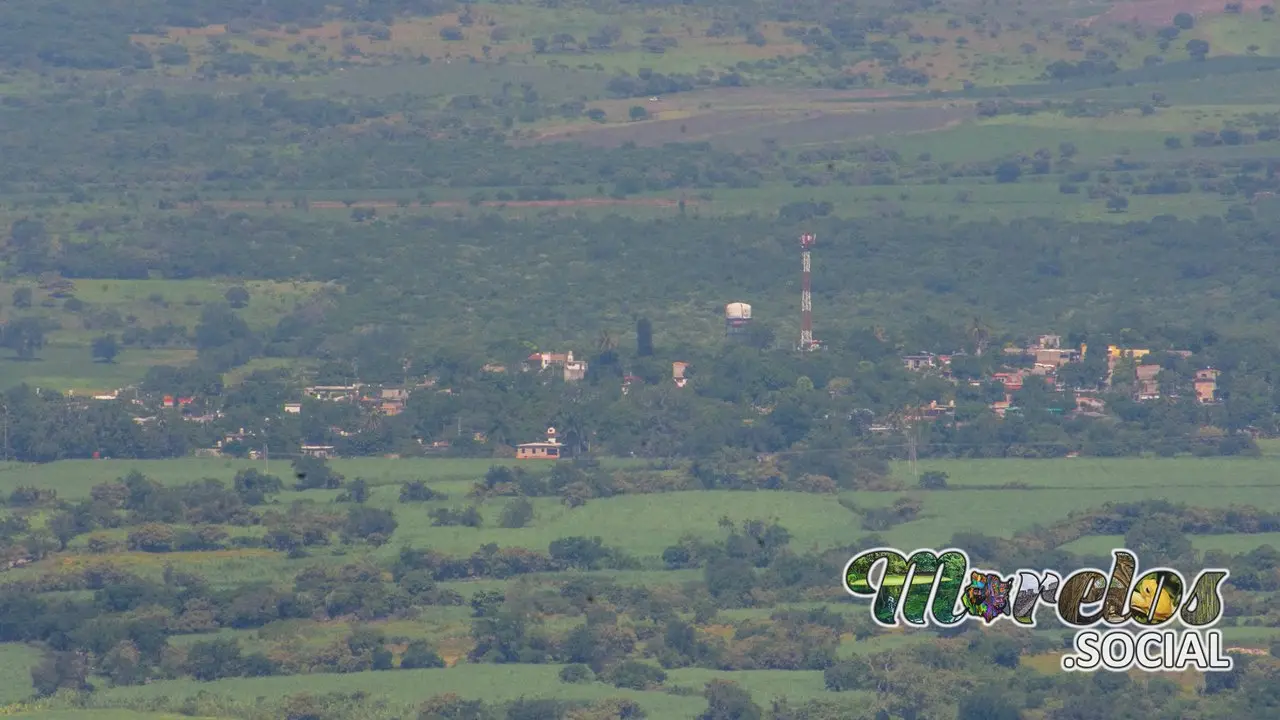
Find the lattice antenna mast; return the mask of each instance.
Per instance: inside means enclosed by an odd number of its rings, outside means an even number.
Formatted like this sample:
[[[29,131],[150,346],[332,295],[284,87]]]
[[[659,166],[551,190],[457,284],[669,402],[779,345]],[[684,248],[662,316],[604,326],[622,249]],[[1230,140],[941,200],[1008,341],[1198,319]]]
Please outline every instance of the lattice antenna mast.
[[[815,236],[811,234],[804,234],[799,237],[802,254],[802,274],[801,325],[800,350],[805,351],[814,350],[816,343],[813,338],[812,327],[811,274],[811,249],[815,242]]]

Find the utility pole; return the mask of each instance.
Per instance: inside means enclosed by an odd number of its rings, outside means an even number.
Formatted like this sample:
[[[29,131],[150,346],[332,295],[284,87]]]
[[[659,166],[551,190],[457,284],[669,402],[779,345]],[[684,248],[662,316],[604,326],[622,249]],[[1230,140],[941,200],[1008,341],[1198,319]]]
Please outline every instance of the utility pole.
[[[918,446],[920,441],[918,424],[912,416],[915,412],[908,406],[900,412],[898,425],[902,431],[906,441],[908,467],[914,483],[918,485],[919,480],[918,465]]]
[[[913,483],[918,485],[919,481],[919,476],[917,463],[918,455],[917,456],[919,438],[917,432],[917,427],[915,423],[911,423],[908,428],[909,467],[913,478]]]

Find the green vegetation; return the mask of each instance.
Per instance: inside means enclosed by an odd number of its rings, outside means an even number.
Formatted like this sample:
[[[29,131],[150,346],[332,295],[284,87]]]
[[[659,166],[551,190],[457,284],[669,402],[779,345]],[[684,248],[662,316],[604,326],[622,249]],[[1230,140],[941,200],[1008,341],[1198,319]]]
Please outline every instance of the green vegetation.
[[[103,0],[73,4],[10,0],[0,14],[0,552],[0,715],[55,720],[192,717],[225,720],[599,720],[643,717],[758,720],[1181,717],[1203,720],[1268,716],[1276,705],[1280,407],[1276,220],[1280,220],[1280,52],[1273,6],[1146,3],[1019,7],[962,0],[896,2],[528,0]],[[883,632],[837,583],[856,551],[883,545],[964,548],[982,568],[1108,566],[1112,547],[1133,548],[1145,566],[1230,568],[1223,628],[1238,654],[1234,672],[1194,679],[1067,676],[1057,671],[1066,628]],[[817,352],[796,352],[799,234],[816,233],[812,279]],[[559,443],[556,462],[516,460],[516,446],[550,436]],[[726,303],[752,305],[747,325],[727,333]]]
[[[851,716],[902,707],[899,691],[846,680],[861,658],[893,655],[908,666],[931,652],[1013,652],[1023,660],[1016,677],[1042,677],[1040,668],[1061,644],[1052,622],[1030,632],[959,636],[883,633],[834,581],[850,554],[872,545],[963,547],[985,568],[1106,566],[1111,547],[1131,547],[1145,566],[1168,564],[1190,573],[1205,564],[1229,566],[1227,636],[1233,647],[1265,647],[1277,634],[1265,601],[1275,589],[1276,459],[933,460],[876,478],[864,471],[865,490],[835,494],[756,490],[618,494],[571,507],[533,496],[534,515],[523,528],[497,528],[506,471],[444,461],[397,461],[408,473],[383,475],[362,503],[359,481],[341,479],[338,488],[295,491],[245,465],[227,485],[188,481],[218,469],[195,460],[136,464],[164,482],[137,473],[91,486],[87,502],[11,498],[3,519],[10,556],[39,548],[40,559],[1,575],[0,606],[16,621],[38,612],[97,618],[71,633],[84,656],[49,651],[38,621],[0,625],[4,677],[34,679],[42,701],[24,687],[5,698],[20,717],[112,717],[112,709],[223,718],[278,717],[306,706],[323,717],[390,718],[483,701],[483,712],[513,712],[540,702],[544,713],[601,712],[690,718],[720,703],[749,702],[787,717]],[[1190,687],[1172,693],[1179,703],[1198,702],[1204,717],[1230,717],[1247,703],[1246,689],[1217,691],[1195,701]],[[468,503],[481,508],[482,527],[430,527],[423,511]],[[308,477],[377,466],[359,459],[332,466],[303,461],[292,468]],[[1071,686],[1046,677],[1054,689],[1044,703],[1052,719],[1069,713]],[[35,488],[52,488],[77,475],[75,463],[54,463]],[[425,504],[401,493],[409,477],[427,478],[436,497]],[[1237,654],[1244,689],[1270,661]],[[965,701],[962,693],[923,701],[944,709]],[[932,478],[933,490],[919,490],[913,472]],[[608,472],[619,478],[642,471],[622,465]],[[518,475],[518,487],[533,488],[536,475]],[[94,692],[70,692],[86,681]]]

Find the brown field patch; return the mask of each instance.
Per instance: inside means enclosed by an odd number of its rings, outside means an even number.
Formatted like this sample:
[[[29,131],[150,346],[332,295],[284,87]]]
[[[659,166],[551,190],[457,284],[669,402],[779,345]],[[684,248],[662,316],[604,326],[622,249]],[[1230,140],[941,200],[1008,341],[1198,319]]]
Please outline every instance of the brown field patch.
[[[757,26],[757,30],[765,37],[766,44],[762,46],[752,45],[741,35],[729,37],[709,38],[704,35],[709,23],[693,24],[699,37],[688,41],[689,47],[698,48],[726,48],[726,54],[731,54],[745,60],[771,59],[779,56],[792,57],[808,54],[809,48],[785,34],[787,24],[776,22],[765,22]]]
[[[508,201],[492,200],[479,203],[482,207],[530,208],[597,207],[626,205],[660,207],[675,207],[679,205],[679,200],[663,198],[625,198],[587,197],[558,200],[512,200]],[[362,208],[375,209],[414,208],[418,209],[464,207],[470,203],[457,201],[441,201],[428,203],[412,202],[402,206],[399,202],[386,200],[360,200],[349,203],[338,201],[309,201],[310,209],[329,209]],[[198,205],[230,210],[265,209],[293,209],[292,203],[276,202],[268,206],[265,201],[234,200],[230,201],[203,201]],[[696,200],[686,199],[686,205],[696,205]],[[193,208],[197,204],[187,204],[187,208]]]
[[[595,147],[616,147],[628,142],[650,147],[683,142],[708,142],[731,149],[756,149],[764,140],[776,140],[781,146],[845,142],[881,135],[924,132],[941,129],[972,116],[973,110],[967,105],[949,104],[933,105],[887,101],[871,107],[864,105],[831,111],[808,110],[796,112],[776,111],[746,111],[706,112],[668,120],[663,119],[617,124],[583,124],[546,133],[534,138],[530,142],[576,142]]]
[[[166,29],[166,36],[173,39],[188,37],[213,37],[223,35],[227,33],[226,26],[220,24],[194,28],[176,27]]]
[[[908,95],[910,91],[890,89],[829,90],[825,89],[799,89],[768,87],[739,87],[735,88],[711,88],[661,96],[656,103],[649,102],[647,98],[624,98],[589,102],[588,107],[603,109],[609,117],[624,117],[632,105],[640,105],[653,112],[690,112],[742,110],[771,111],[798,111],[806,109],[819,109],[834,102],[870,99],[886,99]]]
[[[711,624],[699,628],[704,632],[727,640],[732,638],[735,633],[735,629],[733,625]]]
[[[399,21],[390,26],[391,36],[389,40],[378,40],[358,34],[343,38],[343,28],[354,27],[355,23],[332,21],[315,27],[297,28],[292,33],[283,28],[272,30],[258,29],[237,37],[250,42],[257,37],[291,44],[301,42],[307,45],[309,51],[337,56],[345,55],[344,48],[351,45],[367,58],[425,55],[434,59],[472,56],[478,58],[484,56],[484,46],[490,46],[489,57],[496,59],[505,55],[531,52],[531,45],[515,41],[493,42],[489,39],[489,29],[483,21],[488,17],[482,14],[471,27],[461,27],[465,39],[454,41],[445,40],[439,35],[444,28],[460,26],[457,12],[430,18],[415,18]],[[152,45],[188,39],[229,36],[224,25],[212,25],[198,28],[166,28],[163,37],[140,35],[132,37],[135,42]],[[249,45],[244,51],[262,55],[262,49]],[[348,62],[361,63],[361,56],[345,57]]]
[[[437,651],[446,664],[446,667],[453,667],[460,661],[465,659],[469,653],[474,647],[474,643],[465,638],[452,637],[445,639],[437,644]]]
[[[657,120],[599,125],[582,124],[556,132],[545,133],[534,138],[533,142],[573,141],[596,147],[618,147],[630,141],[642,146],[659,146],[669,143],[706,141],[726,131],[779,124],[796,117],[796,113],[763,110],[748,111],[708,112],[670,120]]]
[[[35,564],[31,567],[52,569],[58,571],[77,571],[89,567],[104,566],[127,567],[149,566],[158,567],[167,564],[181,565],[249,559],[282,557],[283,553],[264,549],[245,548],[210,551],[173,552],[164,553],[126,552],[114,553],[108,556],[98,555],[65,555]]]
[[[1184,12],[1197,16],[1224,14],[1225,0],[1126,0],[1113,6],[1106,12],[1088,19],[1085,24],[1132,22],[1147,25],[1169,25],[1176,14]],[[1262,6],[1273,4],[1273,0],[1237,0],[1245,12],[1258,12]]]
[[[1073,57],[1072,53],[1066,49],[1066,35],[1051,33],[1048,40],[1041,40],[1034,29],[1010,30],[1005,28],[995,38],[978,27],[966,26],[956,29],[948,28],[944,17],[913,18],[913,32],[928,38],[939,38],[944,41],[939,45],[931,41],[916,44],[899,43],[903,54],[902,65],[926,72],[934,82],[959,83],[975,74],[975,65],[996,57],[1006,58],[1010,63],[1031,64],[1046,64],[1054,60]],[[1037,52],[1028,55],[1021,50],[1024,44],[1033,46]],[[963,46],[956,46],[956,40],[963,37],[968,42]]]

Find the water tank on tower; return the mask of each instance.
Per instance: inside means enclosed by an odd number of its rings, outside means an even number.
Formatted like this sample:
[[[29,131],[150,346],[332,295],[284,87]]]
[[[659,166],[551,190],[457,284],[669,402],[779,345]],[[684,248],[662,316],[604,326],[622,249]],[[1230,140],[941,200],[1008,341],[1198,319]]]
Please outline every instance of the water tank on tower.
[[[751,321],[751,307],[749,304],[737,302],[726,305],[725,310],[726,335],[731,336],[743,334]]]

